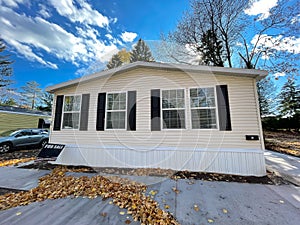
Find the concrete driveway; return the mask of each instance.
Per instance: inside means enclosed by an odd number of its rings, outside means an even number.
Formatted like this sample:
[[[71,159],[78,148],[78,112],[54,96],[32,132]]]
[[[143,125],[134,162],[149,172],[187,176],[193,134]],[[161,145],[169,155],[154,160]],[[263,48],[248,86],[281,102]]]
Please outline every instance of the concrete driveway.
[[[146,193],[150,195],[151,191],[157,191],[153,198],[158,201],[162,209],[172,212],[173,214],[182,225],[203,224],[218,224],[227,225],[238,224],[253,225],[251,224],[274,225],[282,224],[289,225],[294,225],[299,224],[300,218],[300,188],[292,185],[282,185],[278,186],[274,185],[249,184],[229,182],[214,182],[194,180],[188,180],[180,179],[176,181],[167,178],[155,177],[135,177],[130,177],[133,180],[145,181],[150,184]],[[25,206],[13,208],[4,211],[0,211],[0,225],[33,225],[38,224],[49,225],[100,224],[110,225],[131,223],[129,224],[140,224],[133,221],[131,216],[126,214],[126,210],[118,208],[117,206],[110,204],[111,198],[103,202],[100,197],[92,200],[85,198],[64,198],[66,199],[48,200],[42,202],[38,202]],[[11,177],[10,181],[14,183],[13,188],[18,189],[18,185],[24,189],[29,189],[30,183],[32,187],[37,183],[38,178],[44,174],[33,170],[27,170],[7,167],[5,168],[0,168],[0,188],[4,183],[7,188],[9,185],[6,174],[12,177],[21,174],[25,177],[22,182],[17,185]],[[21,184],[25,183],[26,188]]]

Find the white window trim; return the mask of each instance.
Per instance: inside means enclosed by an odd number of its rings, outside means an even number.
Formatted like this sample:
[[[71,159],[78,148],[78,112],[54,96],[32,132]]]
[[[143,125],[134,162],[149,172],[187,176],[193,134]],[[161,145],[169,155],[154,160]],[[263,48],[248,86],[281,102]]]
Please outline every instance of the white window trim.
[[[63,106],[62,111],[63,117],[62,115],[61,128],[63,130],[79,130],[80,126],[80,121],[81,111],[82,99],[82,95],[78,94],[67,94],[69,95],[64,95]],[[78,127],[77,129],[73,128],[65,128],[64,129],[63,124],[65,113],[79,113],[79,118]],[[80,96],[80,106],[79,111],[66,111],[66,112],[64,111],[65,103],[65,99],[66,97],[70,97],[71,96]]]
[[[168,131],[176,131],[181,130],[179,131],[186,130],[187,130],[187,113],[186,96],[186,89],[184,88],[166,88],[164,89],[160,89],[160,105],[161,123],[161,130]],[[165,91],[169,91],[171,90],[183,90],[184,92],[184,104],[185,108],[171,108],[163,109],[162,105],[163,103],[162,92]],[[163,123],[164,125],[163,114],[163,110],[184,110],[185,119],[184,122],[184,128],[164,128]]]
[[[219,130],[219,121],[218,108],[217,95],[216,90],[216,86],[199,86],[197,87],[190,87],[188,90],[188,100],[190,116],[189,120],[190,122],[190,129],[193,130]],[[192,109],[215,109],[216,111],[216,128],[193,128],[192,123]],[[209,88],[213,88],[214,90],[215,107],[191,107],[191,103],[190,90],[193,89],[200,89],[198,88],[202,89]]]
[[[118,91],[114,92],[106,92],[105,115],[105,120],[104,122],[105,130],[109,131],[120,130],[127,130],[127,110],[128,92],[126,91]],[[107,128],[107,116],[108,112],[123,112],[125,110],[125,128]],[[120,93],[125,93],[125,108],[124,110],[108,110],[108,95],[111,94],[122,94]]]

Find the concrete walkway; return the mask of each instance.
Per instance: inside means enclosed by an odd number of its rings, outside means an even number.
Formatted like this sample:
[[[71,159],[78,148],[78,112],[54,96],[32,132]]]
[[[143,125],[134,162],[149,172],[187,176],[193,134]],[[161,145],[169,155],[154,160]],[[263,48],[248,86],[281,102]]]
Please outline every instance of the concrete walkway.
[[[0,188],[4,188],[22,190],[29,190],[37,186],[38,184],[38,179],[43,176],[51,172],[47,170],[23,169],[21,169],[14,167],[0,167]]]
[[[164,177],[122,176],[139,182],[145,182],[148,186],[146,194],[157,192],[153,197],[159,204],[161,208],[172,213],[182,225],[203,224],[221,224],[225,225],[238,224],[252,225],[257,224],[274,224],[297,225],[300,220],[300,159],[295,157],[266,150],[265,155],[267,169],[299,186],[289,185],[271,185],[249,184],[229,182],[215,182],[180,179],[176,181]],[[111,203],[111,198],[104,201],[100,198],[95,199],[79,198],[73,199],[68,197],[64,199],[48,200],[17,207],[0,212],[0,225],[29,225],[42,224],[46,225],[103,224],[112,225],[129,223],[135,225],[140,223],[134,222],[131,216],[126,214],[127,210],[121,209]],[[29,190],[37,186],[39,178],[50,172],[45,170],[23,169],[12,167],[0,167],[0,187],[23,190]],[[85,175],[92,176],[97,174],[69,173],[66,175],[80,176]]]
[[[151,177],[151,181],[146,177],[138,177],[130,176],[131,179],[142,181],[147,181],[149,185],[146,194],[150,194],[153,190],[157,192],[153,197],[159,204],[161,208],[172,213],[182,225],[203,224],[221,224],[225,225],[238,224],[250,225],[259,224],[275,224],[296,225],[300,220],[300,188],[293,185],[271,185],[249,184],[229,182],[214,182],[195,180],[188,180],[180,179],[176,181],[167,178],[157,177]],[[129,221],[134,225],[139,223],[133,221],[132,217],[126,213],[127,209],[121,209],[114,205],[109,203],[111,199],[103,201],[100,197],[92,200],[85,198],[68,198],[63,199],[49,200],[33,203],[26,206],[21,206],[9,209],[4,211],[0,211],[0,225],[30,225],[41,224],[45,225],[104,224],[108,225],[125,224]],[[23,169],[11,167],[0,167],[0,187],[28,190],[37,185],[38,178],[50,172],[30,169]],[[77,176],[82,174],[71,174]],[[91,176],[96,174],[88,174]]]
[[[271,151],[266,150],[265,153],[265,159],[267,170],[268,170],[282,177],[286,180],[290,182],[299,186],[300,186],[300,158],[296,157]]]

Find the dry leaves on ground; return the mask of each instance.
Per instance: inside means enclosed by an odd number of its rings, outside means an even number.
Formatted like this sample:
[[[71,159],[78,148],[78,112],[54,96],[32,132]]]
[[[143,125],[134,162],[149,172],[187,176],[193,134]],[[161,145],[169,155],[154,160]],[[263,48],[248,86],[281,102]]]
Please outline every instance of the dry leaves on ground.
[[[175,172],[175,171],[170,169],[152,168],[137,168],[133,169],[125,168],[95,168],[96,171],[99,172],[110,174],[123,175],[145,176],[168,176],[168,177],[172,176]]]
[[[3,210],[18,206],[27,205],[33,202],[42,201],[50,199],[64,198],[68,196],[72,196],[76,197],[81,196],[85,196],[89,198],[95,198],[100,195],[103,199],[113,198],[113,203],[123,209],[127,209],[127,214],[131,214],[135,221],[139,221],[143,224],[179,224],[171,214],[159,208],[159,204],[149,196],[145,195],[146,186],[144,185],[120,178],[114,177],[114,181],[111,180],[102,176],[94,176],[89,178],[85,176],[81,177],[66,176],[67,169],[63,167],[52,170],[52,173],[41,178],[37,187],[26,192],[12,193],[0,196],[0,209]]]
[[[0,161],[0,167],[7,166],[16,165],[20,163],[23,163],[31,161],[37,159],[34,157],[32,157],[30,158],[13,159]]]
[[[287,154],[295,156],[300,157],[300,134],[299,132],[285,131],[264,131],[265,143],[265,145],[266,149],[267,149]]]

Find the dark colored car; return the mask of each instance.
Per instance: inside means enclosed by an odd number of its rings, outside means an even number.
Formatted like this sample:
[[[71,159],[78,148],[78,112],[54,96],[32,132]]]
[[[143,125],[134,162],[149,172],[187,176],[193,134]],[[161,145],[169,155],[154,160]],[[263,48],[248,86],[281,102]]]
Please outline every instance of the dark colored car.
[[[11,133],[9,136],[5,137],[0,137],[0,153],[3,153],[8,152],[14,149],[32,146],[37,146],[41,148],[45,146],[44,145],[48,143],[49,139],[49,135],[48,130],[42,129],[21,129],[23,130],[18,130]]]

